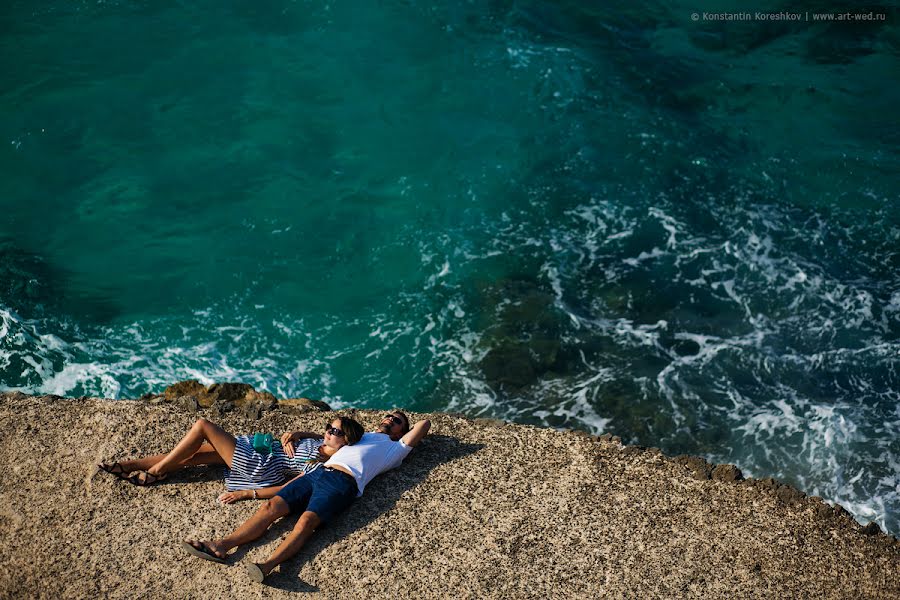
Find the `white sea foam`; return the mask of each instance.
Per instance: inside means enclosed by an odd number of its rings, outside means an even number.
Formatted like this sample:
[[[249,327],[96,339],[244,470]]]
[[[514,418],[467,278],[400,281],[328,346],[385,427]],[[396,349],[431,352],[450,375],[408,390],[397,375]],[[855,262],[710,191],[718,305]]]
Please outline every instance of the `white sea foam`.
[[[118,365],[102,365],[95,363],[72,363],[64,366],[60,372],[41,372],[42,384],[38,389],[39,393],[65,396],[78,387],[99,390],[99,395],[106,398],[118,398],[121,388],[114,374]]]
[[[613,337],[625,348],[641,348],[668,360],[655,379],[637,378],[645,398],[660,397],[669,401],[669,416],[677,423],[698,420],[726,421],[733,437],[713,459],[737,463],[749,473],[784,478],[805,490],[842,503],[861,519],[873,518],[892,531],[900,530],[897,513],[900,508],[895,475],[900,451],[896,443],[900,414],[878,416],[874,412],[897,401],[885,401],[884,374],[896,381],[900,359],[899,343],[877,338],[888,331],[900,312],[900,294],[894,291],[880,305],[864,282],[841,281],[810,258],[784,249],[776,238],[793,227],[774,207],[756,207],[754,212],[729,211],[717,215],[732,232],[727,239],[694,236],[686,224],[661,207],[651,207],[647,215],[658,222],[665,236],[657,244],[623,258],[616,248],[597,243],[601,239],[613,245],[630,238],[636,224],[625,209],[594,199],[568,212],[571,221],[546,227],[553,259],[541,267],[557,300],[578,298],[581,273],[600,270],[611,283],[627,274],[611,264],[612,260],[636,270],[655,269],[658,264],[674,266],[674,281],[737,307],[743,320],[734,332],[715,335],[697,333],[664,319],[654,325],[636,324],[630,318],[602,316],[608,305],[591,300],[584,305],[600,311],[590,316],[572,311],[564,302],[560,307],[594,332]],[[819,382],[841,377],[846,381],[823,398],[788,386],[794,380]],[[697,349],[684,356],[671,352],[663,338],[694,341]],[[740,368],[755,384],[745,394],[729,372]],[[539,246],[542,241],[531,234],[509,233],[518,236],[519,249]],[[857,342],[822,350],[823,342],[855,335]],[[556,409],[533,408],[532,416],[548,421],[558,416]],[[807,234],[814,240],[824,236],[825,220]],[[571,399],[592,400],[573,387]],[[507,238],[502,244],[515,253],[516,244]],[[552,387],[542,383],[539,394],[551,394]],[[617,377],[628,377],[627,365],[620,368]]]
[[[721,231],[698,235],[685,217],[662,202],[643,211],[595,195],[551,222],[534,225],[513,206],[481,228],[493,234],[480,245],[453,233],[414,243],[423,264],[421,290],[404,290],[384,313],[372,310],[347,318],[327,316],[258,320],[258,309],[232,300],[196,311],[190,322],[148,322],[66,335],[0,308],[0,367],[18,378],[0,385],[45,393],[133,395],[189,377],[204,383],[239,379],[282,396],[312,395],[339,406],[390,406],[411,400],[396,397],[398,388],[439,403],[440,409],[598,432],[623,426],[609,394],[634,394],[633,401],[653,404],[661,416],[645,443],[704,448],[710,460],[735,463],[751,476],[774,476],[848,507],[860,520],[873,519],[892,532],[900,531],[900,446],[900,399],[897,395],[900,343],[886,333],[896,332],[900,315],[900,292],[886,292],[864,277],[847,278],[837,269],[829,269],[789,236],[810,241],[833,234],[826,221],[812,221],[808,230],[791,232],[792,221],[777,207],[754,206],[752,210],[710,207]],[[490,348],[491,308],[496,319],[516,300],[502,297],[494,307],[483,307],[467,276],[501,255],[531,260],[539,288],[553,297],[552,310],[569,319],[558,341],[580,351],[582,365],[560,374],[548,372],[523,390],[498,392],[487,383],[479,365]],[[589,356],[579,345],[590,339],[603,340],[602,351]],[[658,295],[660,308],[640,298],[642,284]],[[525,210],[540,209],[539,193]]]
[[[0,309],[0,341],[2,341],[9,336],[10,330],[10,322],[15,321],[15,319],[10,311],[6,310]]]

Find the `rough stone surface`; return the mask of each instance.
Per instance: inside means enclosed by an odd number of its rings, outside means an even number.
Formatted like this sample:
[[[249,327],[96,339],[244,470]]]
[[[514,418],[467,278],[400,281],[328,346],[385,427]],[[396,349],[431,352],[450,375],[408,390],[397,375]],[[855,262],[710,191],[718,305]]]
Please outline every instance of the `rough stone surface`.
[[[216,399],[210,407],[210,415],[216,419],[221,419],[228,413],[234,410],[235,406],[235,402],[231,400],[220,399]]]
[[[728,464],[720,464],[715,466],[712,470],[711,476],[714,480],[732,483],[740,481],[744,479],[742,472],[736,466]]]
[[[251,385],[242,383],[216,383],[206,387],[194,379],[173,384],[166,388],[161,397],[168,401],[175,401],[185,396],[190,396],[196,399],[200,407],[207,408],[216,407],[217,414],[223,414],[235,408],[240,408],[249,403],[255,403],[264,411],[275,407],[277,403],[275,396],[268,392],[255,390]],[[322,403],[328,411],[327,404]]]
[[[172,401],[173,405],[188,412],[197,412],[199,409],[199,404],[196,398],[190,395],[186,395],[177,398]]]
[[[863,534],[868,535],[876,535],[882,533],[882,532],[879,526],[876,522],[870,522],[864,526],[863,526],[861,530]]]
[[[277,408],[281,411],[290,414],[300,414],[312,411],[331,411],[330,407],[325,402],[304,398],[298,398],[294,399],[287,399],[277,400]]]
[[[246,403],[242,406],[240,410],[242,415],[250,419],[256,420],[262,417],[263,410],[262,406],[257,402],[252,402],[250,403]]]
[[[699,480],[707,480],[711,478],[713,470],[713,466],[701,457],[689,455],[681,455],[674,458],[677,463],[685,467]]]
[[[206,396],[206,388],[202,384],[195,380],[188,380],[175,383],[166,388],[163,395],[166,399],[171,401],[183,396],[190,395],[196,397]]]
[[[316,532],[302,552],[274,573],[266,589],[250,581],[239,562],[265,558],[296,521],[289,516],[255,543],[232,553],[226,566],[199,560],[181,551],[181,539],[224,535],[252,514],[260,503],[247,501],[222,506],[214,500],[222,490],[221,467],[195,467],[172,475],[164,484],[137,488],[95,469],[95,463],[169,450],[198,417],[169,403],[35,398],[13,393],[0,397],[0,597],[93,598],[296,598],[299,591],[311,598],[549,598],[900,598],[900,543],[891,536],[862,528],[841,509],[821,510],[821,499],[801,497],[789,505],[778,497],[779,483],[702,481],[675,460],[649,450],[627,453],[618,441],[511,424],[498,427],[444,414],[410,416],[433,419],[432,432],[400,468],[378,477],[350,509],[328,527]],[[317,411],[291,415],[274,410],[253,421],[234,409],[219,424],[233,433],[321,429],[323,413]],[[355,411],[355,416],[369,428],[375,427],[383,411]]]
[[[228,401],[240,401],[255,391],[251,385],[243,383],[216,383],[209,386],[206,391],[209,396],[213,397],[217,400]]]

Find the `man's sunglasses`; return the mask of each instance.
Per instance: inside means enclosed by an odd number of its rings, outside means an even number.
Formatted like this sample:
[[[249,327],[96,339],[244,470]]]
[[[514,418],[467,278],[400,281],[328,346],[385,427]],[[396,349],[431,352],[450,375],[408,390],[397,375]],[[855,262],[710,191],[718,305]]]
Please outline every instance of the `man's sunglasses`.
[[[345,433],[341,429],[333,427],[330,423],[326,423],[326,427],[325,432],[338,437],[344,437]]]
[[[403,419],[397,416],[392,414],[387,414],[389,415],[385,415],[384,419],[390,420],[393,425],[403,425]]]

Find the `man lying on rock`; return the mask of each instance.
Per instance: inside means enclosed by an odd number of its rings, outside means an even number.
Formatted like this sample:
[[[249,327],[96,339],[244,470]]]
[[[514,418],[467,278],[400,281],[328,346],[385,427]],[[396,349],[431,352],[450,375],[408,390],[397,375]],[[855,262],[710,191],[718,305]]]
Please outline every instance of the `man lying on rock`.
[[[308,538],[319,525],[326,523],[346,509],[356,497],[361,496],[367,484],[378,475],[399,465],[416,445],[424,438],[430,427],[430,420],[421,420],[410,429],[408,417],[402,412],[394,411],[384,417],[375,432],[365,433],[357,443],[340,448],[320,469],[298,477],[286,484],[274,498],[263,503],[257,512],[232,533],[224,538],[205,541],[188,540],[183,543],[184,549],[196,557],[224,564],[227,551],[260,538],[274,521],[290,513],[302,513],[293,529],[266,561],[259,563],[246,563],[248,572],[253,579],[260,582],[278,565],[298,553]]]

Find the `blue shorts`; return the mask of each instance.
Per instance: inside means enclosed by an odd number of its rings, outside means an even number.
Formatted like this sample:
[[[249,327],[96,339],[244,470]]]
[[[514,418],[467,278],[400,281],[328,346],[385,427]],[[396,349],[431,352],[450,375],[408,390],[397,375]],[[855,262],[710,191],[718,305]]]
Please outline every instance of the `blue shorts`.
[[[322,523],[326,523],[347,508],[357,496],[358,488],[354,478],[342,472],[324,468],[319,468],[306,474],[283,487],[277,495],[287,503],[292,513],[307,511],[315,513]]]

